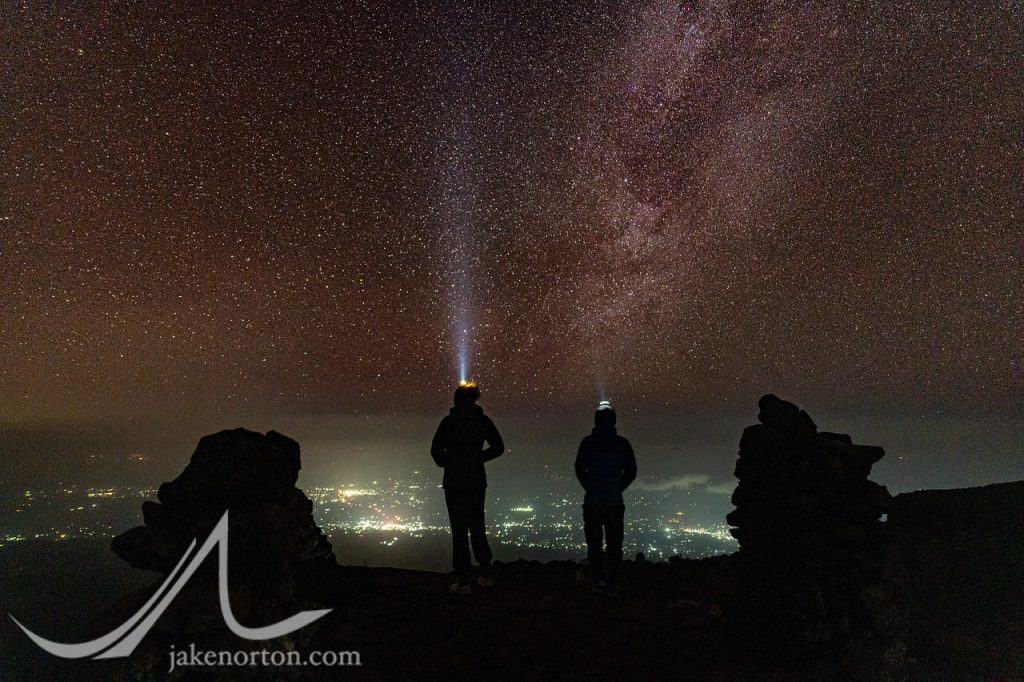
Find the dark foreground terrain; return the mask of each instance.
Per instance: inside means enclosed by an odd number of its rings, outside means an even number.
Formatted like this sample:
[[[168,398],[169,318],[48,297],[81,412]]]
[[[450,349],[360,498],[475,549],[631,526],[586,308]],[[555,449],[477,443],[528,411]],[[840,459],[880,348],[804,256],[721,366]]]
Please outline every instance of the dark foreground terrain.
[[[733,556],[645,565],[626,564],[625,584],[617,596],[597,596],[586,591],[581,568],[568,562],[542,564],[519,562],[500,566],[498,583],[491,589],[478,589],[468,598],[447,595],[448,576],[432,573],[383,569],[350,569],[353,601],[360,605],[346,618],[332,618],[313,641],[313,648],[361,651],[364,677],[436,679],[448,676],[484,679],[826,679],[845,675],[827,661],[772,661],[770,656],[743,650],[729,635],[721,612],[726,609],[736,573]],[[907,642],[914,664],[908,672],[910,679],[1024,679],[1024,623],[1021,619],[1022,592],[1019,583],[1015,592],[995,601],[958,603],[955,613],[941,606],[939,597],[916,611]],[[319,670],[316,679],[337,675],[337,671]]]
[[[383,568],[343,567],[349,607],[326,616],[306,649],[361,652],[361,668],[309,668],[281,671],[232,668],[216,670],[221,679],[258,675],[265,679],[561,679],[823,679],[837,672],[818,660],[777,662],[743,649],[730,639],[723,616],[736,576],[734,556],[625,566],[623,586],[618,595],[600,596],[588,593],[580,565],[569,562],[514,562],[498,566],[496,586],[463,598],[447,594],[449,577],[439,573]],[[1021,618],[1022,584],[1018,579],[996,599],[984,599],[972,583],[948,584],[934,594],[922,593],[906,642],[915,661],[909,679],[1024,679],[1024,622]],[[65,546],[46,551],[47,565],[73,560],[78,567],[63,571],[32,570],[23,551],[1,553],[4,588],[21,590],[21,596],[5,593],[5,606],[41,632],[69,642],[97,634],[89,626],[91,615],[128,588],[139,587],[149,575],[94,558],[100,549]],[[119,663],[57,660],[38,650],[14,626],[4,613],[0,676],[4,679],[106,679],[123,676],[126,668]],[[152,669],[154,679],[164,679],[162,663]],[[190,669],[182,679],[208,675]]]
[[[477,589],[467,598],[447,594],[448,577],[432,573],[378,569],[351,569],[354,600],[360,607],[347,618],[330,623],[312,643],[316,649],[356,649],[362,653],[364,672],[396,678],[441,678],[447,675],[491,679],[585,679],[648,676],[659,678],[726,678],[756,671],[753,665],[733,656],[723,656],[721,606],[728,587],[729,558],[642,566],[628,566],[625,584],[618,595],[598,596],[586,591],[580,566],[567,562],[548,563],[518,562],[498,566],[496,586]],[[679,584],[682,577],[689,576],[690,584]]]

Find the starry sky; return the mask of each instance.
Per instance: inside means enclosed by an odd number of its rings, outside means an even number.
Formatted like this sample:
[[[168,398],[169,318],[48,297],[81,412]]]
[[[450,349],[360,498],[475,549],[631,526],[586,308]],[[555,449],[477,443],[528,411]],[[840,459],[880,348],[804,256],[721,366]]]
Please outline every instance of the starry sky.
[[[715,468],[687,458],[704,436],[691,425],[725,420],[712,451],[730,454],[761,393],[776,392],[819,414],[861,423],[869,441],[913,432],[907,455],[956,483],[955,461],[934,452],[955,425],[971,421],[980,441],[957,446],[978,456],[988,477],[1018,475],[1024,390],[1024,149],[1024,13],[1016,2],[644,2],[625,3],[91,3],[70,7],[10,1],[0,13],[0,423],[19,428],[175,423],[192,443],[207,425],[266,427],[301,418],[396,425],[360,439],[360,452],[374,452],[373,437],[398,433],[409,452],[428,429],[418,424],[442,415],[462,363],[481,384],[488,412],[528,426],[523,448],[574,414],[582,431],[602,393],[639,429],[646,424],[666,473]],[[690,430],[672,446],[672,428]]]

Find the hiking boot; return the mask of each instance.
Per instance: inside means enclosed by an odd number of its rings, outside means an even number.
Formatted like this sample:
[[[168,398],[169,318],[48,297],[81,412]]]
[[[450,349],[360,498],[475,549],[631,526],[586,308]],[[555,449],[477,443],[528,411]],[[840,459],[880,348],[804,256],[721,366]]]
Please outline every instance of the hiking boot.
[[[471,594],[471,586],[467,583],[456,582],[451,584],[449,588],[449,592],[453,594],[462,595],[467,595]]]

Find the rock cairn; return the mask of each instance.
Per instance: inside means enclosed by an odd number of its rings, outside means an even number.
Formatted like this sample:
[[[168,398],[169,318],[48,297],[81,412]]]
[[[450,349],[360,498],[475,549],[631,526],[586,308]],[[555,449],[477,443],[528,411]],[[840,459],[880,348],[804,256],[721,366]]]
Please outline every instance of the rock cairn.
[[[731,499],[737,508],[726,517],[740,545],[739,594],[731,617],[749,643],[764,645],[766,651],[807,658],[808,654],[843,652],[864,674],[886,676],[903,664],[901,639],[906,619],[881,518],[892,499],[886,488],[868,479],[872,466],[885,455],[881,447],[855,445],[848,435],[820,432],[809,415],[793,404],[768,394],[759,399],[759,424],[747,427],[743,432],[735,474],[740,481]]]
[[[224,514],[229,509],[228,577],[233,612],[242,624],[252,627],[276,622],[304,609],[341,606],[341,573],[329,542],[314,520],[312,502],[295,485],[301,465],[298,442],[273,431],[263,434],[236,428],[203,437],[183,472],[177,478],[158,487],[157,501],[144,501],[142,508],[145,525],[133,528],[112,539],[112,551],[135,567],[169,574],[194,539],[201,544]],[[181,592],[146,641],[153,640],[156,652],[170,643],[204,642],[230,648],[244,643],[228,631],[221,617],[217,595],[217,560],[215,551]],[[310,635],[314,625],[296,635]]]

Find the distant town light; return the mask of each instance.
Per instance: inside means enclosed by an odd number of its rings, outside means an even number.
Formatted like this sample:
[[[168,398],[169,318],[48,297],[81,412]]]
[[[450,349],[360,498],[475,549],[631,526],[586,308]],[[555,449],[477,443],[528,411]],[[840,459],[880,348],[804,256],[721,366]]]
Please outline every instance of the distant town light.
[[[366,496],[375,494],[375,491],[369,489],[351,488],[346,488],[348,489],[339,490],[339,497],[348,498]]]

